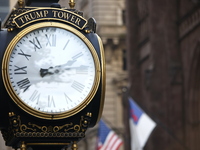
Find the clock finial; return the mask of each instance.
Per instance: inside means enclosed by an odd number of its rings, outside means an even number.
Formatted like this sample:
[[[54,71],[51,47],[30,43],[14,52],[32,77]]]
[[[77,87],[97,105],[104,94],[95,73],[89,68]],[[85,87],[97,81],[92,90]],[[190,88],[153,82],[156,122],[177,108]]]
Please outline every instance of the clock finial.
[[[71,9],[74,9],[75,5],[75,0],[69,0],[69,5]]]
[[[18,0],[18,2],[19,8],[23,8],[25,3],[24,4],[24,0]]]

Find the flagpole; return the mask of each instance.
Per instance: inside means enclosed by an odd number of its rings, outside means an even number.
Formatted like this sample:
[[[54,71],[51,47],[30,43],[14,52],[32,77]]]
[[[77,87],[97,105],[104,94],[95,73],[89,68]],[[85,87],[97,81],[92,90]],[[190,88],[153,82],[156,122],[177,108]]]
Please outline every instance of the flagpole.
[[[129,118],[129,109],[128,94],[127,87],[123,87],[122,90],[122,102],[123,110],[123,114],[124,128],[125,126],[124,133],[124,149],[127,150],[131,150],[131,145],[130,138],[131,140],[130,133]]]

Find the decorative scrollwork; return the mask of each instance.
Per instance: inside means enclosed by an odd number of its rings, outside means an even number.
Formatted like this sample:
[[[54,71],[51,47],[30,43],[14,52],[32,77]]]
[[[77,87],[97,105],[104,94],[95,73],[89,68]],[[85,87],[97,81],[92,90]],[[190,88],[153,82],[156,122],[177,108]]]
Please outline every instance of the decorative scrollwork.
[[[14,8],[11,13],[5,24],[5,28],[13,28],[17,26],[13,23],[13,19],[17,16],[21,14],[30,10],[32,9],[30,8],[17,8],[19,9]]]
[[[30,122],[28,124],[29,127],[26,126],[28,125],[24,125],[24,124],[20,126],[26,127],[20,130],[23,131],[21,132],[30,130],[34,131],[49,132],[58,132],[63,129],[64,129],[65,132],[74,128],[73,125],[73,123],[66,124],[61,126],[40,126],[36,124],[34,124]]]
[[[47,138],[51,137],[58,138],[67,138],[67,137],[71,138],[75,138],[79,137],[81,138],[85,136],[85,132],[90,122],[92,115],[91,113],[87,113],[85,116],[81,116],[80,118],[80,122],[79,124],[75,124],[71,122],[63,125],[57,125],[53,126],[51,125],[47,126],[43,125],[39,125],[34,123],[28,122],[28,124],[23,123],[23,121],[20,116],[15,114],[12,112],[13,113],[9,113],[10,121],[10,125],[9,131],[5,132],[2,132],[6,140],[6,141],[10,139],[14,136],[17,137],[33,137],[31,138],[40,137]]]

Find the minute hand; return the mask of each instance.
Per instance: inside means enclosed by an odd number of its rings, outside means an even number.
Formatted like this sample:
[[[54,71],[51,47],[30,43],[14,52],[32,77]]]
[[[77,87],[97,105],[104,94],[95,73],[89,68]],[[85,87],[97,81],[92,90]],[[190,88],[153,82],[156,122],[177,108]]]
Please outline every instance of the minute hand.
[[[43,77],[47,75],[52,75],[56,73],[58,73],[62,70],[60,69],[67,66],[70,66],[76,62],[76,60],[69,60],[66,64],[60,65],[54,67],[50,67],[47,69],[45,69],[41,68],[40,71],[40,76]]]
[[[65,64],[66,65],[61,65],[53,67],[49,67],[48,69],[44,69],[42,68],[40,69],[40,73],[41,77],[43,77],[47,75],[60,74],[64,72],[66,70],[71,70],[75,69],[76,71],[76,73],[83,74],[87,74],[89,66],[86,66],[82,65],[78,67],[67,67],[65,66],[69,66]]]
[[[77,72],[75,73],[82,74],[87,74],[88,72],[89,66],[82,65],[78,67],[67,67],[63,69],[66,70],[74,70]]]

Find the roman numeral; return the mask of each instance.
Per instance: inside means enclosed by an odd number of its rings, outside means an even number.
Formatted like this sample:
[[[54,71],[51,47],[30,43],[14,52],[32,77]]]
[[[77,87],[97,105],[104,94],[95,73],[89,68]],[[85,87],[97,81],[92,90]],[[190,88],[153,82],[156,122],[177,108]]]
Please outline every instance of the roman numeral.
[[[35,52],[37,49],[43,48],[42,47],[37,37],[35,37],[32,41],[30,40],[28,41],[34,45]]]
[[[21,49],[20,51],[22,52],[17,54],[24,56],[28,61],[30,59],[27,57],[31,57],[31,55],[25,54]]]
[[[17,84],[20,89],[24,89],[24,91],[22,92],[24,92],[31,86],[30,83],[29,79],[27,78],[22,80],[18,82],[17,83]]]
[[[36,100],[38,105],[39,102],[40,96],[40,93],[36,90],[35,90],[29,99],[30,100],[33,102]]]
[[[27,67],[28,66],[20,67],[19,67],[15,65],[16,70],[15,68],[14,71],[15,73],[13,74],[27,74],[27,71],[25,70]]]
[[[81,66],[76,68],[76,74],[88,74],[88,66],[85,66],[81,65]]]
[[[72,100],[64,93],[67,104],[68,104],[68,101],[72,102]]]
[[[47,42],[46,46],[50,45],[48,46],[52,47],[55,47],[56,45],[56,35],[52,34],[49,35],[45,34],[46,38],[47,38]]]
[[[70,40],[68,40],[65,45],[63,49],[64,50],[65,50]]]
[[[53,107],[51,106],[56,107],[55,105],[55,101],[54,100],[52,95],[52,98],[49,94],[48,99],[48,107]]]
[[[77,60],[79,57],[83,56],[83,53],[81,52],[72,57],[73,60]]]
[[[82,84],[76,81],[75,80],[71,86],[73,88],[79,92],[81,93],[83,90],[85,86]]]

